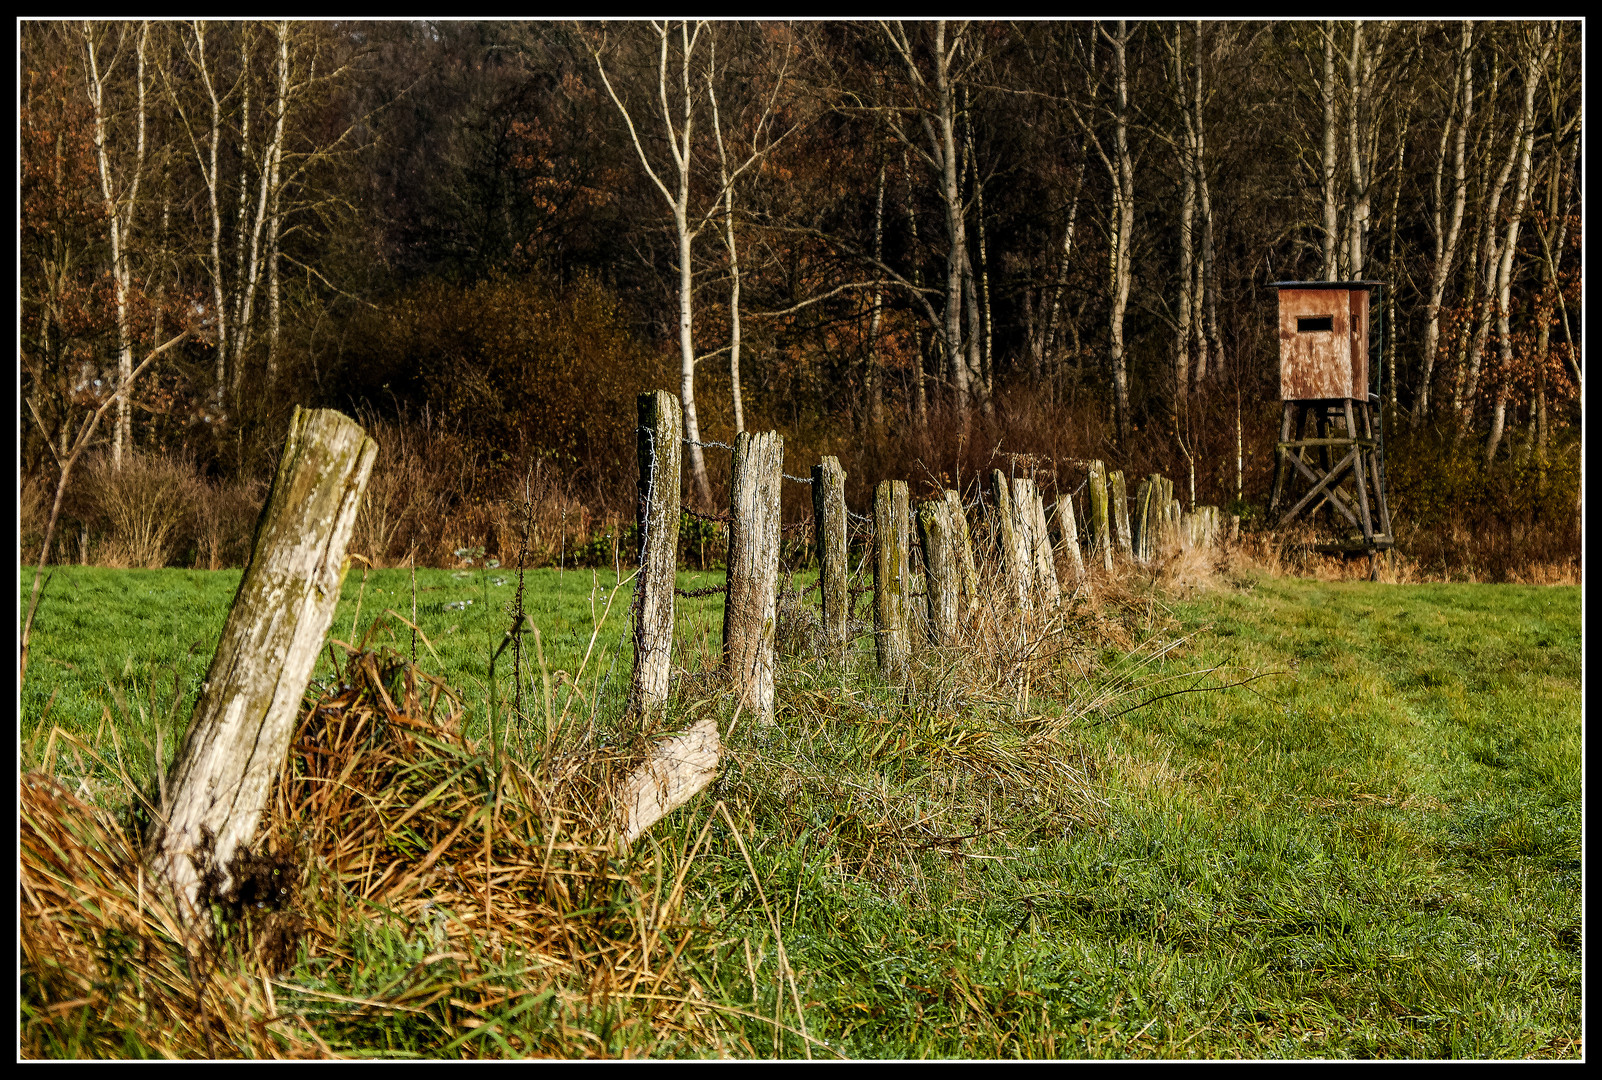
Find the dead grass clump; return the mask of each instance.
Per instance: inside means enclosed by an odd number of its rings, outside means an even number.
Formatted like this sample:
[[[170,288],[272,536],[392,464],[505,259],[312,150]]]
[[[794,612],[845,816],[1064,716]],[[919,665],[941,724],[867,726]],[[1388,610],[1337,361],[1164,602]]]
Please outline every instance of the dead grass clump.
[[[624,759],[569,751],[524,764],[462,734],[463,711],[442,684],[397,659],[356,654],[339,685],[304,713],[254,851],[242,850],[226,874],[201,860],[214,926],[206,936],[185,928],[143,875],[133,830],[39,775],[26,778],[23,802],[23,1046],[26,1056],[134,1056],[215,1057],[333,1055],[374,1045],[449,1056],[604,1056],[644,1054],[686,1042],[705,1050],[720,1045],[709,1008],[679,965],[692,933],[678,918],[685,865],[671,865],[654,849],[620,859],[608,790]],[[380,940],[391,965],[379,980],[362,974]]]

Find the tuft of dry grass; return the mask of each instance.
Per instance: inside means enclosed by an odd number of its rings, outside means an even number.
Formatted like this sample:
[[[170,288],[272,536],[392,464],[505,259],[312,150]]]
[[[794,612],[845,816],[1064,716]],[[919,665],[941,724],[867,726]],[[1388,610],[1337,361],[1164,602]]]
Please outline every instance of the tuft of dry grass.
[[[255,852],[243,849],[228,868],[234,885],[221,892],[219,867],[201,865],[213,916],[209,929],[185,926],[143,871],[134,816],[92,807],[43,774],[25,775],[22,798],[22,1048],[28,1057],[331,1057],[399,1036],[413,1052],[445,1056],[601,1056],[642,1054],[683,1041],[713,1052],[721,1045],[714,1011],[678,964],[694,933],[679,917],[682,879],[695,852],[664,855],[658,847],[622,859],[616,845],[610,780],[633,759],[615,752],[552,752],[542,759],[518,761],[462,735],[463,711],[443,684],[394,657],[353,652],[340,682],[307,708],[294,737],[290,762],[274,792]],[[357,970],[375,932],[422,950],[375,987],[361,981]]]

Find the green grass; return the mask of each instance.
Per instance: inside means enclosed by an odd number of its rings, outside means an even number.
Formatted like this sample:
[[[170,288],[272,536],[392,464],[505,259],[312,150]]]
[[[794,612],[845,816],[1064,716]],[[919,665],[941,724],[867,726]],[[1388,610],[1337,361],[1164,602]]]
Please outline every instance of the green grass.
[[[851,1057],[1571,1057],[1580,1054],[1581,590],[1490,585],[1387,586],[1273,579],[1249,582],[1141,607],[1131,623],[1185,643],[1138,673],[1138,691],[1114,702],[1096,694],[1122,656],[1062,685],[1091,709],[1037,696],[1021,720],[1007,705],[960,691],[961,654],[925,669],[914,693],[883,685],[859,654],[845,672],[794,658],[781,670],[777,724],[761,730],[742,719],[715,787],[654,829],[646,843],[685,853],[706,833],[685,880],[691,912],[706,929],[682,957],[714,1002],[806,1030]],[[141,742],[138,706],[155,688],[157,714],[185,717],[238,575],[64,569],[49,588],[21,698],[25,767],[39,729],[56,723],[93,736],[107,714],[127,743]],[[440,653],[439,669],[471,700],[483,698],[483,661],[512,588],[440,571],[419,571],[419,622]],[[530,573],[528,608],[542,631],[548,667],[573,671],[591,632],[590,573]],[[683,605],[685,660],[717,653],[721,596]],[[802,1055],[803,1040],[730,1013],[746,1053]],[[405,571],[370,574],[358,633],[383,605],[410,611]],[[625,680],[623,593],[592,657]],[[345,638],[361,579],[352,573],[334,625]],[[777,955],[776,920],[803,1007],[799,1017]],[[376,1017],[372,1047],[412,1045]],[[713,809],[728,806],[751,862]],[[1130,711],[1119,710],[1168,691],[1194,689]],[[682,574],[681,588],[719,580]],[[375,985],[392,976],[372,957]],[[1200,690],[1260,675],[1244,687]]]
[[[1173,623],[1198,635],[1164,661],[1149,694],[1283,670],[1237,690],[1187,694],[1072,729],[1108,803],[1102,819],[1086,825],[930,754],[872,755],[874,708],[835,708],[833,718],[788,723],[761,757],[735,755],[721,793],[743,807],[757,876],[788,916],[782,928],[812,1031],[849,1056],[1500,1057],[1578,1054],[1580,1033],[1580,591],[1492,586],[1329,585],[1280,579],[1173,604]],[[774,950],[768,921],[749,896],[751,875],[720,828],[691,882],[727,945],[700,973],[733,1000],[754,998],[740,941]],[[876,815],[898,827],[932,814],[946,835],[1000,825],[1001,831],[947,850],[864,853],[863,826]],[[759,978],[752,1011],[775,1014],[775,984]],[[877,783],[881,797],[850,802],[853,790]]]
[[[130,778],[142,786],[152,777],[157,728],[161,728],[163,756],[169,765],[201,684],[240,579],[240,571],[128,570],[57,566],[37,615],[21,702],[21,734],[25,751],[37,755],[52,726],[86,738],[109,757],[114,752],[110,732],[139,749],[124,762]],[[488,658],[510,625],[517,571],[478,570],[417,570],[417,653],[420,666],[445,678],[470,708],[469,732],[477,732],[488,716]],[[538,631],[548,672],[577,674],[595,635],[584,683],[600,680],[606,699],[614,705],[626,687],[631,657],[623,647],[631,588],[626,583],[606,610],[617,576],[611,571],[527,570],[524,605]],[[329,638],[411,654],[411,628],[383,614],[386,608],[412,618],[411,574],[407,569],[369,571],[354,568],[346,577]],[[721,645],[722,597],[679,600],[678,619],[683,662],[695,666],[703,649],[715,656]],[[495,666],[501,702],[513,701],[513,655],[508,649]],[[540,671],[534,639],[527,637],[523,665],[525,696],[539,685]],[[722,572],[680,572],[679,588],[694,589],[722,581]],[[22,610],[26,609],[34,571],[21,570]],[[331,658],[319,663],[313,680],[327,681],[333,673]]]

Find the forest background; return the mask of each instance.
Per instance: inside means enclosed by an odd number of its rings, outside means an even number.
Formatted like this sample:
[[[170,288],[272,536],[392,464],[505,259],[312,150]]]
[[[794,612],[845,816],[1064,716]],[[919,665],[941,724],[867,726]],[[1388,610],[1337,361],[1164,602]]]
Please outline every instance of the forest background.
[[[1420,576],[1577,581],[1580,549],[1582,253],[1580,25],[1560,22],[894,23],[131,22],[20,22],[20,556],[37,560],[53,510],[59,518],[48,561],[215,568],[242,563],[292,407],[331,406],[361,417],[382,448],[352,549],[378,564],[452,565],[469,549],[512,563],[531,524],[528,564],[626,559],[635,488],[635,394],[660,387],[680,394],[690,439],[724,443],[743,428],[781,430],[793,471],[838,454],[856,507],[884,477],[950,487],[991,466],[1034,468],[1045,487],[1074,492],[1091,457],[1136,476],[1164,472],[1187,507],[1216,503],[1263,529],[1279,421],[1274,281],[1380,279],[1384,360],[1377,370],[1399,551]],[[706,511],[726,500],[727,454],[688,447],[686,498]],[[716,551],[700,527],[685,530],[688,556]],[[786,491],[787,517],[802,516],[805,491]],[[75,463],[57,510],[58,476]]]

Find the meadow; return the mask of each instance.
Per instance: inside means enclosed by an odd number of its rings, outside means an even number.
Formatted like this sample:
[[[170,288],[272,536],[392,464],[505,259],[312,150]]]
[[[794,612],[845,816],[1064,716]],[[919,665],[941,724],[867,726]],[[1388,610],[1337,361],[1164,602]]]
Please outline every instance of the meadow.
[[[1574,1057],[1581,1053],[1581,597],[1576,587],[1330,583],[1239,573],[1204,590],[1166,591],[1138,583],[1105,592],[1053,679],[1005,693],[970,678],[971,656],[926,654],[910,686],[887,686],[871,668],[871,641],[839,667],[798,649],[781,664],[777,723],[765,728],[737,721],[718,783],[654,829],[636,852],[676,871],[686,935],[674,956],[681,973],[724,1019],[716,1038],[591,1034],[573,1052],[878,1057],[1339,1057],[1448,1058]],[[148,791],[158,758],[170,758],[238,579],[238,572],[123,571],[60,567],[40,612],[21,709],[22,768],[45,767],[87,797],[119,798],[119,772]],[[451,1016],[448,973],[411,926],[373,927],[343,965],[292,968],[284,980],[322,994],[279,992],[278,1009],[297,1011],[330,1054],[500,1054],[540,1043],[535,1012],[489,1005],[466,1030]],[[529,571],[524,603],[539,631],[545,678],[574,673],[603,706],[626,686],[627,585],[596,632],[616,577],[588,571]],[[515,571],[417,571],[418,665],[447,677],[483,725],[488,655],[504,631]],[[381,611],[412,615],[408,571],[350,573],[331,634],[411,654],[411,629]],[[708,675],[720,641],[721,596],[681,602],[679,718],[729,707]],[[57,726],[103,751],[97,762],[51,750]],[[524,693],[541,692],[540,658],[526,642]],[[507,653],[497,669],[500,700],[513,700]],[[716,582],[722,574],[682,574],[681,589]],[[414,1006],[352,1007],[388,997]]]

